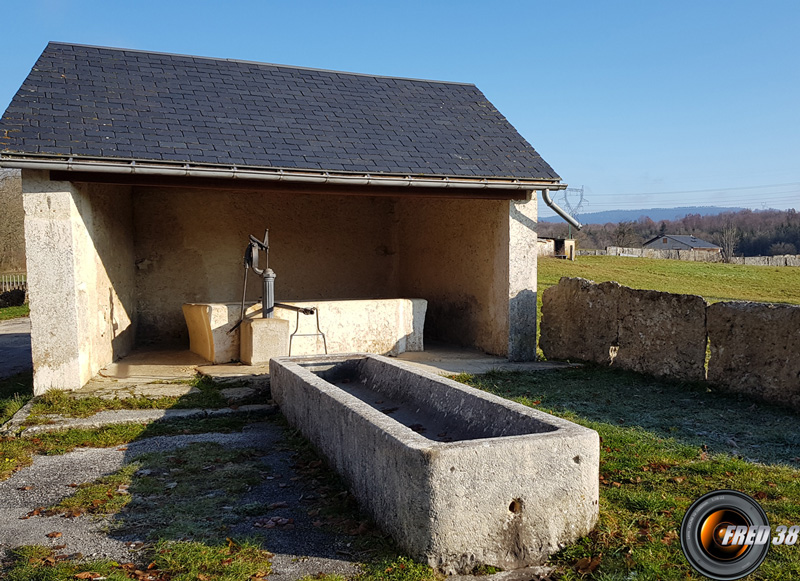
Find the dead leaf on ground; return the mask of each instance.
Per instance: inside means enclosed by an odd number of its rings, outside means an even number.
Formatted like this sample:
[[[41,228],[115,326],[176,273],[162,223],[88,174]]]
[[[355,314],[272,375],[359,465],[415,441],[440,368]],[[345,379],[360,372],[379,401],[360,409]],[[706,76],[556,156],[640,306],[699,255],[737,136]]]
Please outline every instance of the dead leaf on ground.
[[[18,490],[23,491],[28,491],[34,488],[33,485],[26,485],[28,486],[19,487]]]
[[[665,545],[671,545],[673,541],[675,541],[678,537],[678,535],[677,531],[673,530],[669,532],[661,539],[661,543]]]
[[[577,572],[582,575],[585,575],[594,572],[600,564],[602,559],[602,554],[592,558],[586,557],[579,560],[576,564]]]
[[[83,573],[78,573],[74,575],[74,579],[91,579],[89,580],[99,579],[103,577],[100,573],[94,572],[81,572]]]
[[[58,538],[62,537],[62,533],[60,532],[55,532],[55,531],[45,535],[46,537],[51,538]]]

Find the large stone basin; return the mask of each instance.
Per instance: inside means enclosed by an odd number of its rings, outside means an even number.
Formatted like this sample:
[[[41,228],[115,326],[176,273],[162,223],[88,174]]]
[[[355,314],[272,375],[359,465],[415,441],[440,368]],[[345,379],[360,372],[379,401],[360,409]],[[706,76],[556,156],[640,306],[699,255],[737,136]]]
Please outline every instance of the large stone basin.
[[[482,564],[511,570],[544,562],[550,554],[591,531],[598,517],[599,438],[596,432],[561,419],[381,356],[359,354],[332,356],[277,358],[270,360],[271,393],[291,425],[298,427],[344,478],[363,509],[412,556],[446,573],[467,572]]]
[[[318,309],[321,330],[326,334],[328,353],[344,353],[363,351],[395,356],[405,351],[423,351],[423,330],[427,304],[425,299],[374,299],[282,301],[293,306]],[[190,340],[190,350],[216,365],[240,359],[240,344],[239,333],[228,333],[239,320],[241,303],[189,303],[182,305]],[[324,353],[324,346],[321,337],[297,336],[292,347],[292,355]],[[299,320],[299,334],[316,333],[316,317],[300,315]],[[298,320],[296,312],[276,307],[274,317],[290,320],[290,330],[294,331]],[[246,318],[261,318],[261,304],[249,302],[246,306]]]

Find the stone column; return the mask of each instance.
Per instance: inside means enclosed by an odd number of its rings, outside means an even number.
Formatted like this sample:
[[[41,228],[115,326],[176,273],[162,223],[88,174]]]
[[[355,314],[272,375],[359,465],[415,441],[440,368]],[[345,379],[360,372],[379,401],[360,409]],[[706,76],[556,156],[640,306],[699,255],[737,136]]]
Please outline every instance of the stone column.
[[[72,220],[76,210],[73,199],[74,187],[70,182],[49,182],[49,172],[25,170],[23,174],[23,200],[25,212],[25,233],[31,328],[32,357],[34,366],[34,394],[40,395],[51,389],[79,389],[85,381],[81,376],[81,351],[78,315],[78,282],[75,269],[76,251]]]
[[[79,389],[104,366],[129,352],[134,344],[136,308],[132,210],[130,188],[125,186],[85,185],[50,181],[48,172],[24,171],[23,176],[23,194],[31,319],[35,393],[40,394],[49,389]]]
[[[528,201],[509,201],[509,238],[508,305],[509,322],[508,357],[510,361],[532,361],[536,359],[537,275],[537,235],[536,231],[537,213],[537,198],[535,190]]]

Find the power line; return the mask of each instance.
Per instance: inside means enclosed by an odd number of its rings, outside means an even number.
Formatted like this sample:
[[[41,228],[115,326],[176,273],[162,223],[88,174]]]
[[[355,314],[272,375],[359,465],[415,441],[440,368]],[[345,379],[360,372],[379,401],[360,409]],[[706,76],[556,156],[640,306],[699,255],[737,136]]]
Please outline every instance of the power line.
[[[681,190],[661,192],[647,192],[619,194],[592,194],[599,196],[650,196],[684,194],[697,193],[706,193],[730,191],[762,189],[781,187],[800,187],[800,182],[792,182],[788,183],[732,187],[723,187],[706,189],[688,190]]]

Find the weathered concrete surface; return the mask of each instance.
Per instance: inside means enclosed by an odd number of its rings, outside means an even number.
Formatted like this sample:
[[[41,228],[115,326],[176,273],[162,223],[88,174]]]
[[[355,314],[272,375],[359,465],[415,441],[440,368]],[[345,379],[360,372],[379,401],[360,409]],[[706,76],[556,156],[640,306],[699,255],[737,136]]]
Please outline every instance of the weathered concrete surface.
[[[0,322],[0,378],[6,377],[32,369],[30,330],[30,319],[25,317]]]
[[[690,380],[701,380],[705,378],[705,358],[706,346],[705,315],[706,303],[703,297],[633,289],[611,282],[598,285],[584,279],[562,278],[559,284],[546,290],[543,297],[541,346],[547,358],[592,361],[659,376],[672,377]]]
[[[245,319],[240,328],[240,361],[247,365],[256,365],[267,364],[271,358],[289,355],[289,341],[290,325],[289,321],[275,317],[276,318],[261,318]]]
[[[355,300],[279,301],[294,306],[319,309],[320,330],[326,335],[328,353],[368,352],[395,355],[408,351],[422,351],[427,302],[422,299],[387,299]],[[224,363],[240,359],[240,332],[228,333],[239,320],[241,303],[194,303],[183,305],[190,338],[190,349],[215,364]],[[292,342],[292,355],[325,353],[325,346],[321,337],[303,337],[299,335],[316,333],[316,317],[300,314],[298,336]],[[290,332],[294,332],[298,319],[294,311],[275,307],[274,318],[288,321]],[[261,303],[247,303],[245,313],[247,318],[261,318]]]
[[[706,333],[705,326],[705,311],[707,304],[703,297],[652,291],[636,290],[620,285],[619,290],[620,301],[619,322],[619,349],[613,364],[628,369],[653,375],[699,381],[705,378]]]
[[[408,199],[398,199],[394,212],[399,260],[398,296],[419,297],[429,301],[425,326],[425,339],[478,348],[487,353],[507,356],[509,339],[509,206],[513,202],[488,200]]]
[[[269,264],[276,274],[276,299],[319,300],[349,298],[358,299],[403,296],[397,293],[397,268],[399,253],[396,243],[392,199],[355,196],[330,196],[172,188],[135,188],[133,193],[138,296],[140,316],[138,332],[139,344],[158,343],[185,344],[187,332],[181,311],[182,304],[195,302],[222,303],[239,299],[242,291],[242,258],[250,233],[262,239],[265,228],[269,228],[270,253]],[[251,275],[248,281],[248,297],[255,298],[261,295],[261,279]]]
[[[708,306],[708,331],[711,353],[707,380],[730,391],[751,395],[772,403],[787,405],[800,411],[800,306],[737,302],[723,302]]]
[[[544,562],[550,553],[588,533],[597,521],[599,442],[597,432],[383,357],[357,354],[325,357],[280,358],[271,360],[272,395],[289,422],[300,429],[344,477],[363,508],[410,554],[447,573],[470,571],[482,563],[510,570]]]
[[[29,263],[27,268],[32,328],[32,354],[34,366],[34,394],[41,394],[52,388],[73,390],[81,387],[105,365],[126,354],[133,347],[136,321],[132,214],[130,188],[48,181],[48,172],[24,170],[23,177],[26,251]]]
[[[537,237],[536,229],[537,213],[537,199],[534,194],[528,202],[509,202],[508,283],[508,319],[509,323],[507,356],[510,361],[535,361],[537,342]]]

